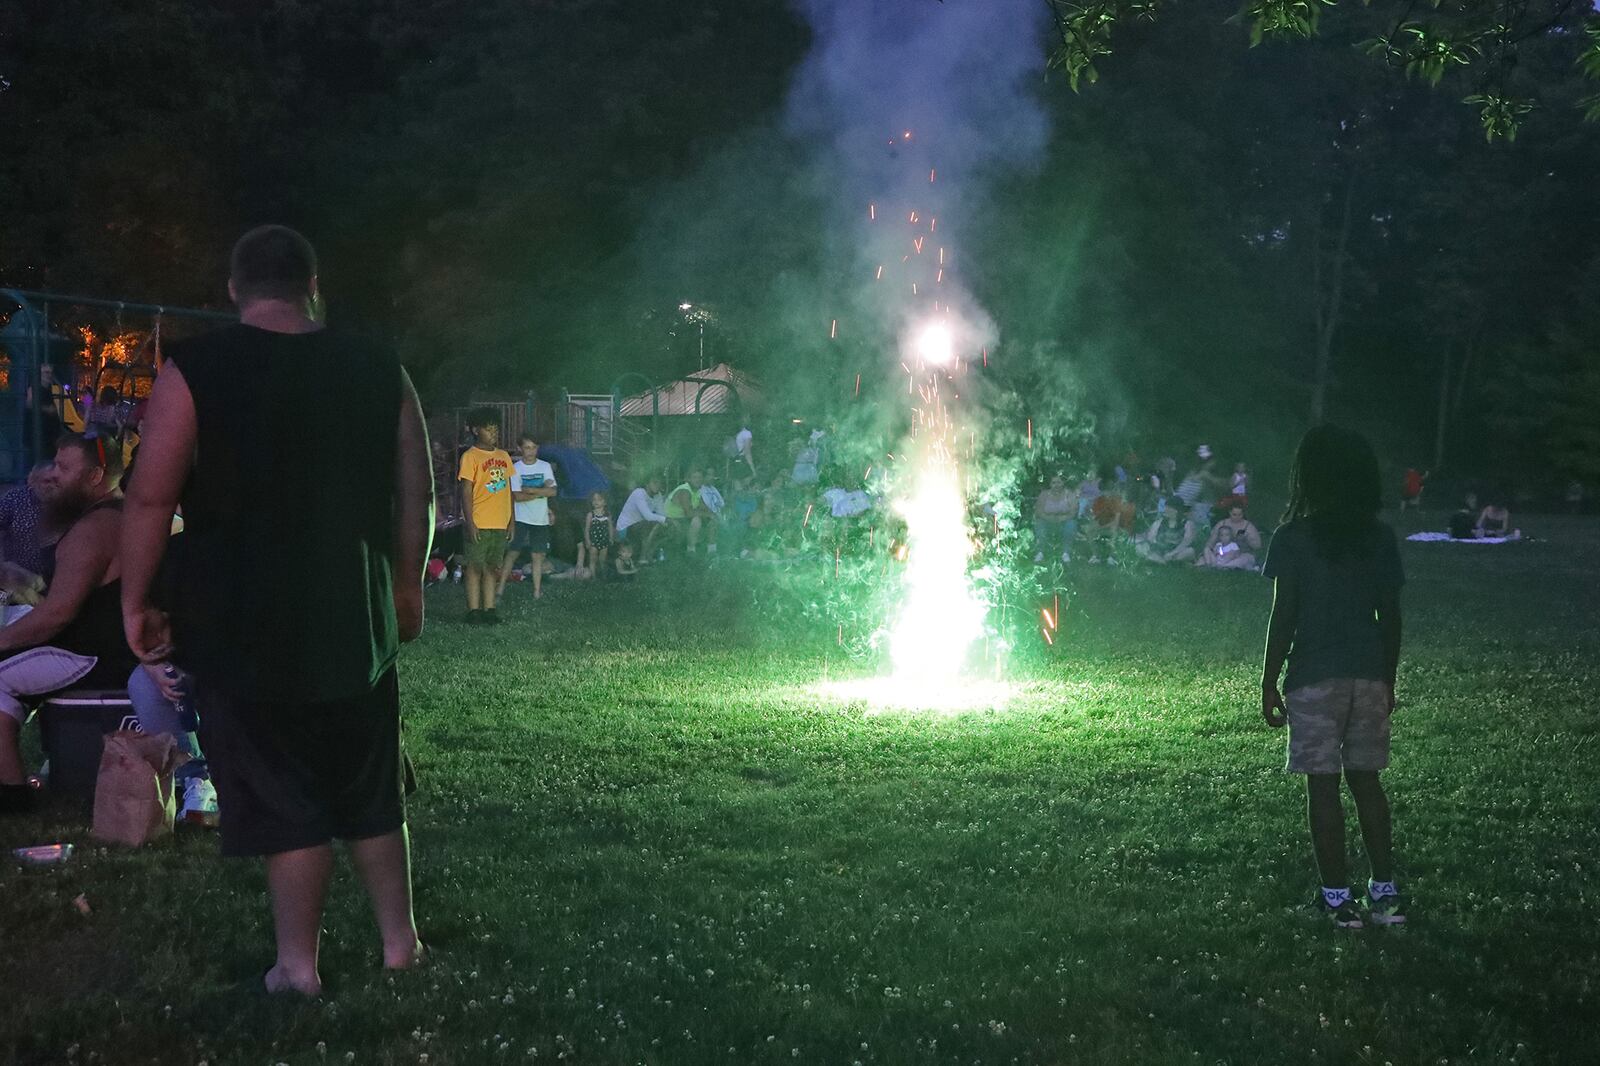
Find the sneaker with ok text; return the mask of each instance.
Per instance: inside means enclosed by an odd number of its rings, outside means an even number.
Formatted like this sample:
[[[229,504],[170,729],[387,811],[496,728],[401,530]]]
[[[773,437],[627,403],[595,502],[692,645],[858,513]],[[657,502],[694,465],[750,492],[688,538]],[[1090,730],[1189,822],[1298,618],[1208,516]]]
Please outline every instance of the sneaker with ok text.
[[[1319,902],[1324,913],[1328,915],[1333,926],[1338,929],[1359,930],[1364,928],[1364,923],[1361,911],[1352,899],[1346,899],[1336,907],[1328,906],[1325,900]]]
[[[179,815],[179,820],[187,824],[210,828],[215,828],[220,822],[217,794],[210,780],[203,778],[192,778],[185,783],[182,806]]]

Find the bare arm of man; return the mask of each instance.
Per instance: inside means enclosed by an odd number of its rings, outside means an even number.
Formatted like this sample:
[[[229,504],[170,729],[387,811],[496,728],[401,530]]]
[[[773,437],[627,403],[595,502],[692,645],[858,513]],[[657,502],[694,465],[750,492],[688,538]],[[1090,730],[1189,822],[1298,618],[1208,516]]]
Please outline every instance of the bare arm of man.
[[[103,583],[117,553],[116,513],[103,510],[83,517],[62,540],[57,548],[57,572],[46,596],[30,613],[0,630],[0,652],[46,644],[77,616],[88,596]]]
[[[401,642],[409,642],[421,634],[424,618],[422,588],[435,522],[434,481],[426,426],[417,396],[408,374],[402,369],[402,394],[397,437],[394,554],[394,601]]]
[[[192,396],[178,367],[169,363],[158,376],[144,416],[139,462],[124,507],[121,542],[123,620],[130,649],[144,662],[162,661],[170,654],[170,627],[166,615],[151,604],[150,593],[168,546],[173,516],[194,463],[197,435],[197,420]]]

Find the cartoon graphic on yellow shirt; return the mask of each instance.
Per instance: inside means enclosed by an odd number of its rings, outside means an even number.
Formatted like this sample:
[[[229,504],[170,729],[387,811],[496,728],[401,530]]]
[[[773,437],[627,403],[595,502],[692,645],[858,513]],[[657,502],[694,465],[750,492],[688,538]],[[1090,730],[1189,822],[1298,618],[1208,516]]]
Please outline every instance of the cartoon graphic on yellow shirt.
[[[509,454],[503,450],[491,450],[473,446],[462,455],[459,478],[470,485],[470,507],[474,526],[479,529],[507,529],[512,521],[511,462]]]

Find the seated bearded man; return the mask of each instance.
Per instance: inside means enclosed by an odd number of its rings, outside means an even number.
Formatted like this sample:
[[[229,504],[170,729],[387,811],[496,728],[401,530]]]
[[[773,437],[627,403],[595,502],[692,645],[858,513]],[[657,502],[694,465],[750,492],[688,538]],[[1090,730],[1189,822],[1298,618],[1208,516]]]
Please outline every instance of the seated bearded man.
[[[125,640],[121,616],[119,542],[122,514],[120,449],[97,439],[71,436],[62,439],[53,467],[42,486],[45,507],[66,530],[45,565],[48,592],[33,610],[0,630],[0,813],[30,810],[33,796],[27,785],[20,753],[20,731],[31,712],[28,702],[75,685],[121,689],[137,663]]]

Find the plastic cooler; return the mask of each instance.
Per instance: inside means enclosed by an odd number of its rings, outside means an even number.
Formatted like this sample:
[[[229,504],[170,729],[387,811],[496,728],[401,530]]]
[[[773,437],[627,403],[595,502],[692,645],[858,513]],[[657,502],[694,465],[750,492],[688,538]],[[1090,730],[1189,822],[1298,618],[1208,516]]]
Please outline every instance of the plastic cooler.
[[[48,786],[54,793],[83,796],[93,795],[106,735],[123,729],[137,731],[137,719],[126,691],[117,690],[69,690],[47,698],[39,712],[42,743],[49,767]]]

